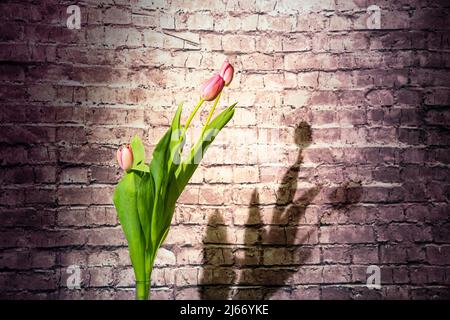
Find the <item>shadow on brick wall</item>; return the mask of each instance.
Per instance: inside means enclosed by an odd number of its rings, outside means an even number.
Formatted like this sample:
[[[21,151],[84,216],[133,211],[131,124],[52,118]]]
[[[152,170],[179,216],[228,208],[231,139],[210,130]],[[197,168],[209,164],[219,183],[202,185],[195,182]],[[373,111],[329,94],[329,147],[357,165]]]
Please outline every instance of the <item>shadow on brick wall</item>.
[[[296,227],[304,215],[307,208],[321,190],[321,185],[310,188],[299,197],[294,200],[297,189],[299,171],[303,162],[302,151],[311,144],[311,126],[305,122],[301,122],[295,130],[294,141],[299,147],[297,159],[284,174],[276,194],[276,203],[272,213],[272,218],[269,224],[262,224],[262,218],[258,189],[253,191],[248,210],[248,215],[244,237],[244,248],[238,248],[232,253],[223,247],[208,243],[207,239],[226,239],[225,243],[229,243],[229,237],[225,234],[217,235],[217,232],[226,233],[225,229],[217,226],[225,223],[218,209],[212,217],[210,217],[204,240],[205,245],[203,262],[204,268],[203,276],[200,282],[202,286],[201,293],[201,299],[253,298],[262,298],[267,299],[274,295],[298,269],[298,267],[271,270],[270,266],[289,264],[284,255],[292,255],[290,260],[296,266],[302,266],[311,254],[311,246],[307,245],[310,234],[310,230],[299,235]],[[213,250],[221,252],[223,265],[212,265]],[[252,296],[247,296],[244,287],[247,283],[252,285]],[[227,261],[234,261],[234,268],[226,265]],[[254,242],[254,229],[257,229],[257,240]],[[224,257],[224,252],[228,255],[235,253],[233,257]],[[258,286],[257,290],[254,286]]]
[[[351,180],[343,183],[339,186],[331,189],[330,193],[328,194],[327,201],[333,209],[337,210],[346,214],[360,202],[363,196],[363,189],[362,185],[360,181],[355,181]]]

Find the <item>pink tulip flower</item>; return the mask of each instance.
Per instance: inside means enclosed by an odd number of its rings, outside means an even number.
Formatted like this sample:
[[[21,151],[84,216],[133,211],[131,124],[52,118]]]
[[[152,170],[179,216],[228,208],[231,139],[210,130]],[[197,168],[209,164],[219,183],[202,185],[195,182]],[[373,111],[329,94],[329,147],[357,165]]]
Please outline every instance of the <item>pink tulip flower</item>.
[[[119,165],[123,170],[127,171],[132,167],[133,161],[133,155],[132,150],[130,145],[125,145],[127,146],[121,146],[117,151],[117,160],[119,164]]]
[[[206,82],[202,85],[200,90],[201,92],[201,97],[206,101],[213,101],[222,90],[224,86],[224,80],[221,76],[216,74],[212,77]]]
[[[232,82],[234,71],[234,69],[230,63],[226,60],[225,60],[221,68],[219,75],[223,78],[226,87],[227,86]]]

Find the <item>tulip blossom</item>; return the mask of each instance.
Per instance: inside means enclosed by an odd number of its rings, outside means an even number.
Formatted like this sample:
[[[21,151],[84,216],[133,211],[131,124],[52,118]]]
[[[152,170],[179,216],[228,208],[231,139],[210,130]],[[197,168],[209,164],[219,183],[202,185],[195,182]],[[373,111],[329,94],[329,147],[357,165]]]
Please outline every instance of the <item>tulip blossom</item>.
[[[119,164],[119,165],[123,170],[128,171],[132,167],[133,161],[133,154],[130,145],[125,145],[127,146],[121,146],[117,151],[117,160]]]
[[[211,101],[215,99],[222,90],[224,86],[224,80],[221,76],[216,74],[201,86],[201,97],[206,101]]]
[[[227,86],[230,84],[233,78],[234,69],[230,63],[226,60],[223,64],[220,71],[219,75],[223,78],[224,82],[224,85]]]

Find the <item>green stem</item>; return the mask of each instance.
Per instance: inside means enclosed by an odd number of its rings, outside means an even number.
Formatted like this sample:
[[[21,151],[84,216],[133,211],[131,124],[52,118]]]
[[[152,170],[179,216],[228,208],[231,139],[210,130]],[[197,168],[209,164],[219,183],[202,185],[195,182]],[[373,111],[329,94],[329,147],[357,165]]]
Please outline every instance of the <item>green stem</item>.
[[[150,283],[149,281],[136,281],[136,300],[148,300],[149,295]]]
[[[144,269],[145,275],[144,280],[136,280],[136,300],[148,300],[150,296],[150,284],[152,271],[154,262],[155,254],[154,252],[146,252],[145,256],[144,257]]]
[[[205,130],[211,119],[217,105],[221,95],[221,91],[216,98],[214,103],[212,109],[211,109],[205,124],[202,130],[202,133],[201,135],[202,137]]]
[[[193,111],[190,115],[184,127],[183,132],[183,133],[182,137],[188,128],[193,118],[202,104],[203,104],[204,100],[202,97],[199,102],[196,106]]]

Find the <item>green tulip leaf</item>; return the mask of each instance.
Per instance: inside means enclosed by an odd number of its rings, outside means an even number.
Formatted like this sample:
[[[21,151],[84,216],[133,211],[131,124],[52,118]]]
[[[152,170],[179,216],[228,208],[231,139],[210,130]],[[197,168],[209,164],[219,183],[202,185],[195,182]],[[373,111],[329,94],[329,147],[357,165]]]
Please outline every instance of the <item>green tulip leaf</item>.
[[[171,135],[171,128],[169,128],[161,139],[158,143],[153,152],[153,156],[152,160],[150,164],[150,171],[153,177],[155,187],[155,191],[160,190],[163,181],[166,176],[165,174],[167,165],[168,149],[169,144]],[[157,192],[155,192],[155,196],[158,196]]]
[[[130,145],[132,150],[133,156],[133,164],[131,169],[146,172],[149,170],[144,168],[147,167],[144,162],[145,162],[145,151],[144,146],[140,138],[136,135],[132,138]]]
[[[170,175],[171,171],[177,168],[181,161],[181,155],[182,149],[184,142],[184,138],[182,135],[182,131],[180,127],[180,121],[182,110],[182,103],[180,103],[178,107],[174,117],[172,121],[171,130],[171,137],[169,145],[170,152],[168,162],[168,174]]]
[[[151,250],[151,226],[152,214],[154,202],[154,185],[152,176],[149,174],[144,174],[141,179],[138,190],[137,195],[137,206],[140,223],[145,237],[146,247],[147,251]]]
[[[213,142],[215,138],[223,127],[230,121],[234,114],[236,102],[223,111],[211,121],[205,129],[203,134],[191,149],[187,158],[180,166],[175,174],[177,183],[177,193],[181,193],[198,166],[209,145]]]
[[[156,251],[158,247],[157,246],[159,242],[160,235],[163,231],[161,226],[161,222],[164,211],[163,209],[165,204],[165,192],[168,178],[167,169],[169,154],[169,146],[171,134],[171,129],[170,127],[161,139],[155,148],[150,166],[150,171],[153,178],[155,191],[154,194],[154,198],[153,211],[151,223],[151,234],[152,244]]]
[[[137,203],[138,187],[141,178],[135,172],[131,172],[125,174],[116,187],[113,197],[113,201],[117,212],[119,220],[128,243],[131,261],[134,268],[135,276],[137,281],[145,281],[146,277],[145,264],[145,238],[141,226],[138,213]]]

